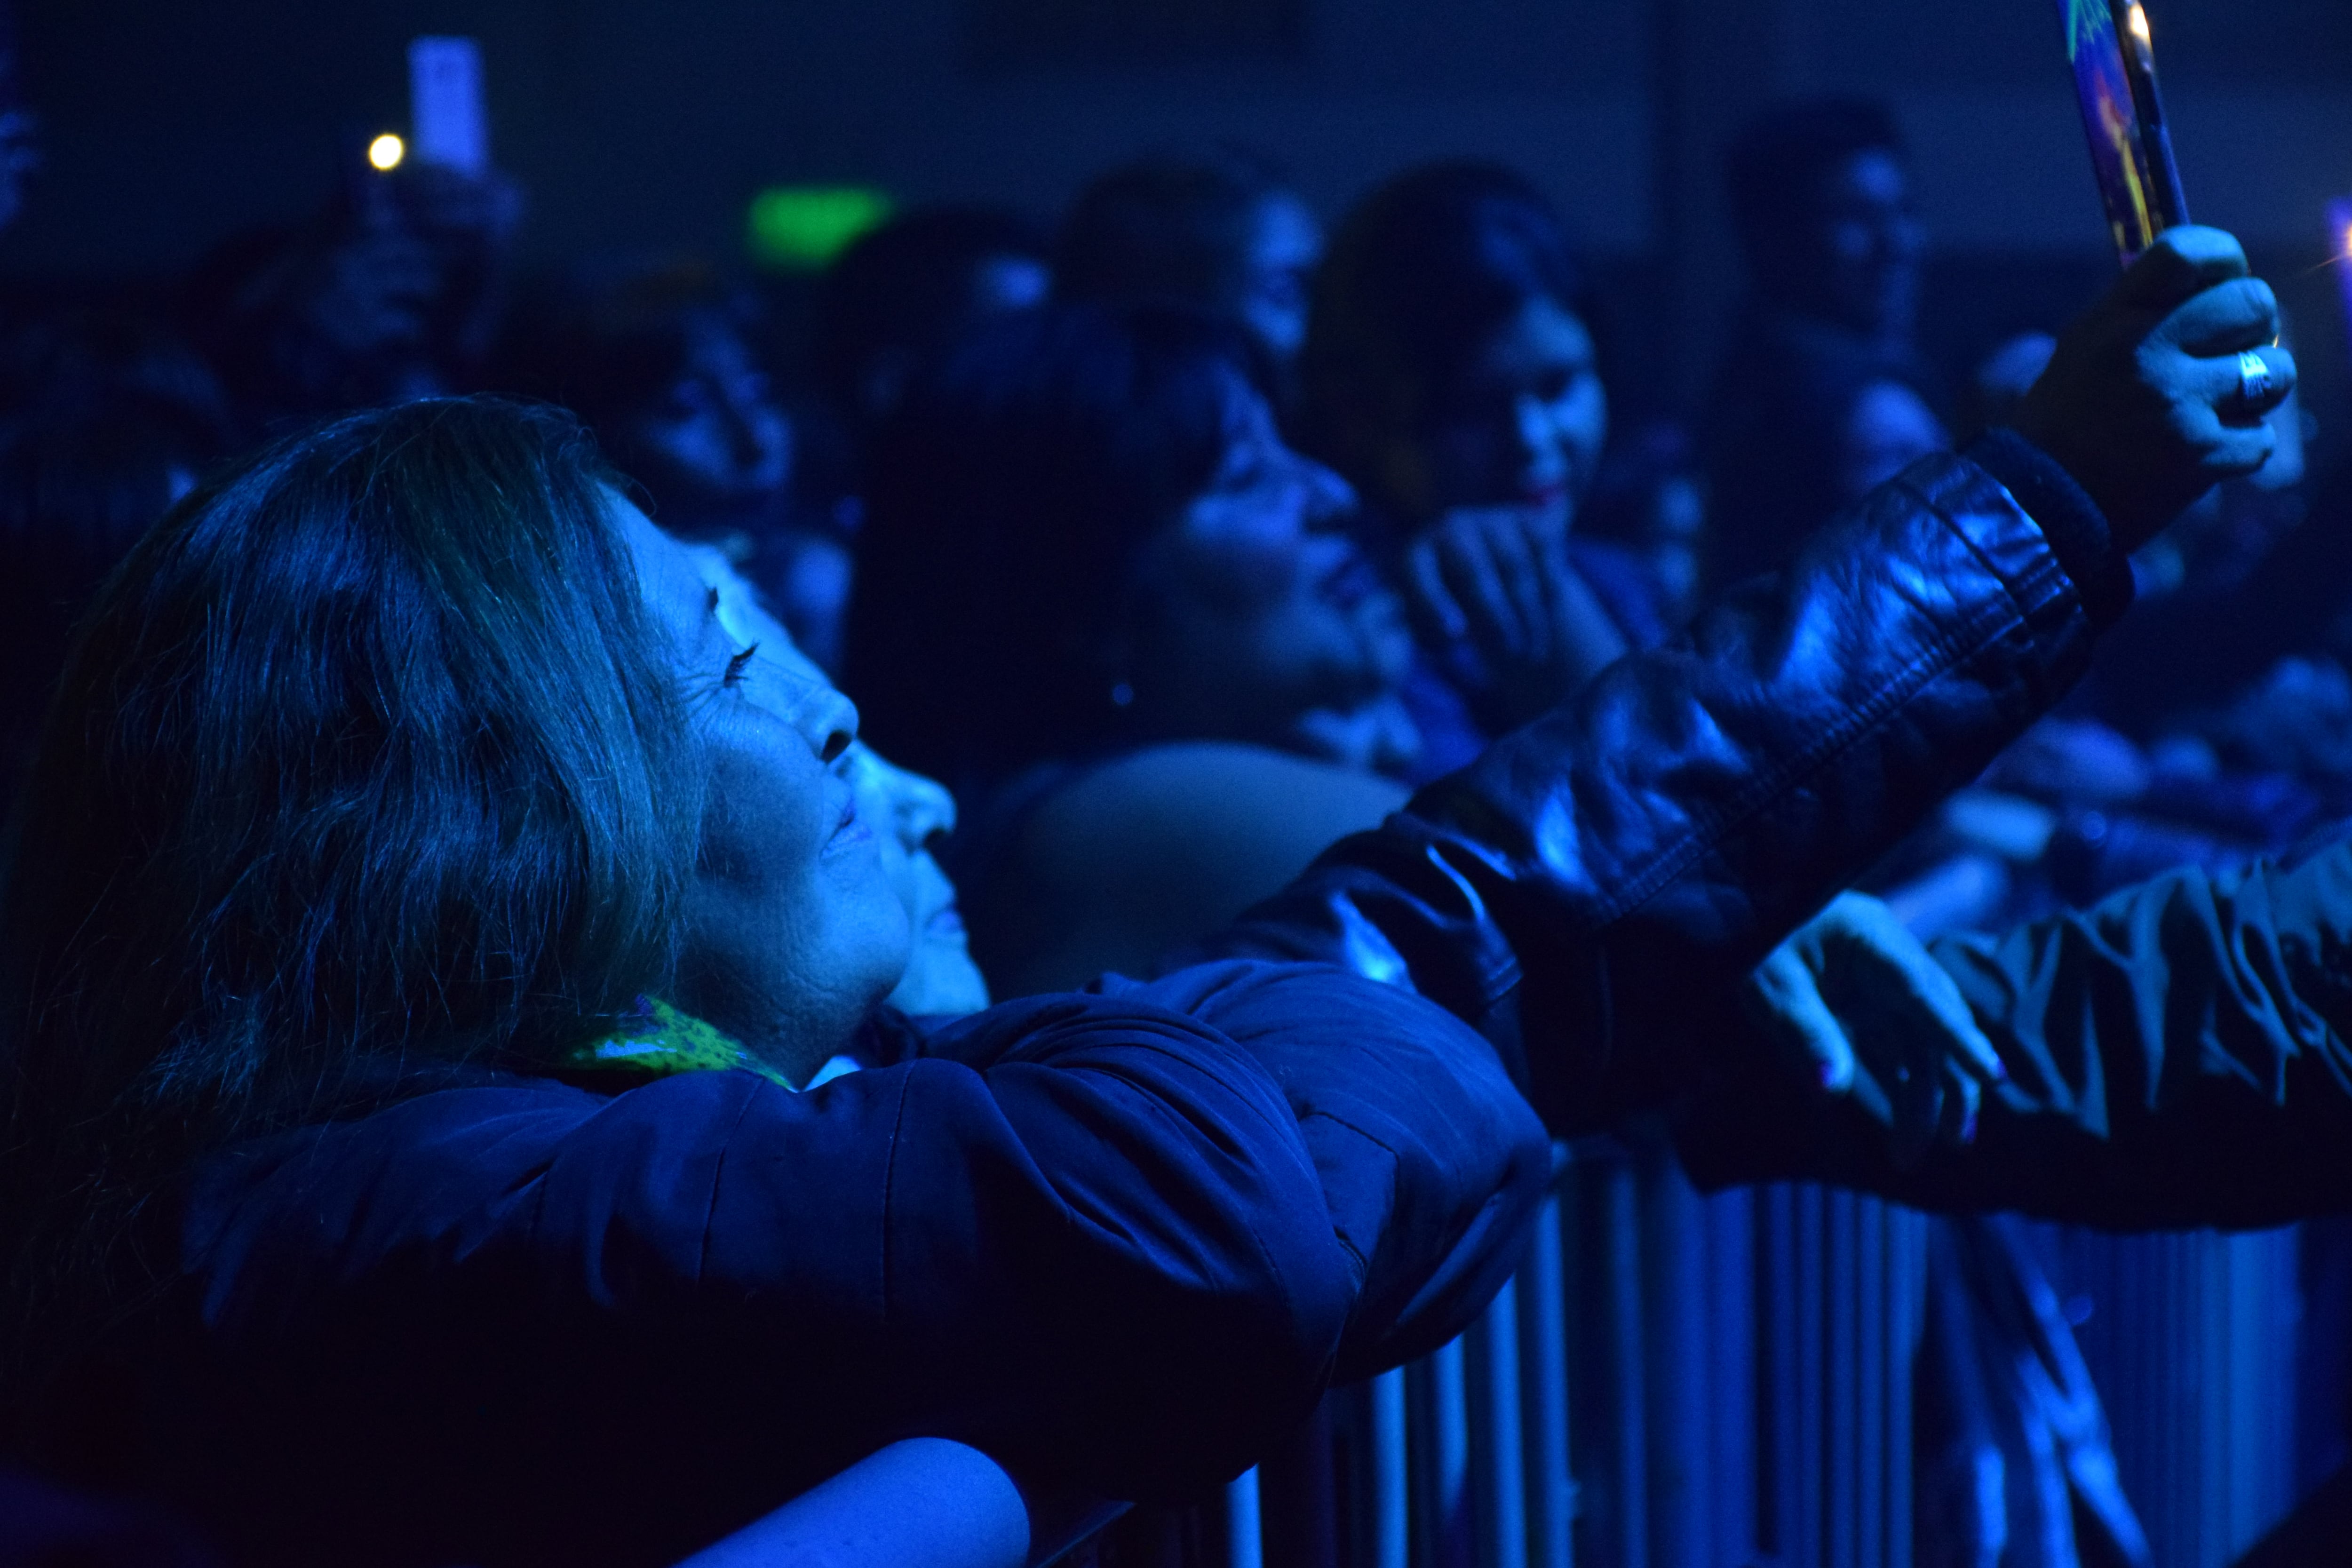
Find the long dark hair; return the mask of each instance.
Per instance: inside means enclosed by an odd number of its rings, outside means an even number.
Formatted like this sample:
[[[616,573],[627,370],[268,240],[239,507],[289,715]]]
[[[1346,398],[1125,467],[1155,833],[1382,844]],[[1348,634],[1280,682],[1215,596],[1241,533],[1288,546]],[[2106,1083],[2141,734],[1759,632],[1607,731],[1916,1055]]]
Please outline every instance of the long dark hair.
[[[205,1152],[237,1137],[392,1099],[464,1064],[529,1067],[667,973],[698,819],[698,786],[671,664],[600,491],[604,471],[578,424],[553,410],[482,400],[437,400],[354,415],[278,442],[192,492],[143,538],[101,593],[74,646],[26,797],[0,912],[0,1049],[6,1066],[0,1203],[9,1316],[0,1329],[24,1375],[37,1377],[61,1328],[78,1332],[157,1279],[152,1201]]]
[[[1025,763],[1091,750],[1116,739],[1123,717],[1111,694],[1119,675],[1106,655],[1136,616],[1141,547],[1211,484],[1226,447],[1232,384],[1254,384],[1251,359],[1237,331],[1205,315],[1171,307],[1109,308],[1070,304],[1006,319],[973,341],[915,395],[886,432],[875,466],[853,599],[846,669],[879,748],[962,789],[983,786]]]
[[[1560,216],[1530,181],[1500,164],[1462,160],[1424,165],[1398,175],[1364,198],[1341,221],[1317,276],[1302,361],[1301,439],[1318,456],[1362,486],[1374,459],[1365,441],[1423,428],[1469,356],[1533,299],[1547,298],[1601,333],[1590,276]]]

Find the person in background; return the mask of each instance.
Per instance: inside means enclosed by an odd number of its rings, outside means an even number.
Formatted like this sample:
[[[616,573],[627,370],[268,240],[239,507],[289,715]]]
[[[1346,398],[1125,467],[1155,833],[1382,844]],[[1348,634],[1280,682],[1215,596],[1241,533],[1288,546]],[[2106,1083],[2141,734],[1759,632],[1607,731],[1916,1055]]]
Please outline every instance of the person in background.
[[[1489,739],[1550,708],[1624,652],[1662,639],[1669,625],[1661,592],[1631,550],[1572,535],[1578,511],[1599,475],[1610,429],[1609,405],[1590,280],[1551,205],[1522,177],[1496,164],[1459,163],[1428,165],[1391,179],[1346,216],[1318,277],[1303,364],[1300,427],[1306,447],[1346,478],[1362,500],[1355,531],[1409,606],[1420,654],[1404,690],[1424,746],[1412,778],[1429,778],[1465,763]]]
[[[644,492],[664,528],[680,538],[716,546],[756,585],[805,653],[821,663],[839,659],[839,619],[848,589],[849,556],[845,543],[820,519],[809,519],[794,502],[795,431],[749,340],[746,304],[698,263],[681,262],[551,288],[514,317],[502,344],[497,378],[502,390],[542,397],[576,410]]]
[[[1253,352],[1231,322],[1171,307],[1061,306],[997,324],[918,390],[881,443],[851,614],[846,682],[862,695],[878,745],[950,784],[968,811],[953,857],[982,968],[1001,995],[1079,984],[1106,968],[1135,968],[1272,891],[1334,837],[1377,822],[1405,798],[1391,778],[1418,743],[1396,694],[1411,647],[1396,602],[1365,564],[1346,530],[1351,497],[1338,477],[1282,444]]]
[[[52,315],[17,330],[0,348],[0,555],[9,565],[0,575],[0,822],[30,763],[50,695],[85,604],[142,532],[227,450],[231,426],[226,397],[202,360],[169,331],[139,317],[108,310]]]
[[[21,72],[15,5],[0,3],[0,232],[12,226],[24,208],[29,176],[40,168],[39,122],[26,96]]]
[[[1310,281],[1323,251],[1323,233],[1311,210],[1270,162],[1239,148],[1224,147],[1194,153],[1167,153],[1116,167],[1098,176],[1079,194],[1065,216],[1055,247],[1055,292],[1060,299],[1118,305],[1154,300],[1192,305],[1236,321],[1267,360],[1271,384],[1286,399],[1295,365],[1306,340]]]
[[[473,175],[414,160],[386,173],[366,167],[353,153],[336,196],[307,225],[253,230],[225,242],[199,264],[186,289],[187,330],[223,378],[247,437],[281,422],[390,401],[461,392],[478,385],[509,295],[512,247],[525,205],[520,185],[503,174]]]
[[[953,786],[968,810],[955,860],[982,968],[1001,994],[1080,983],[1102,968],[1134,970],[1269,895],[1339,836],[1378,823],[1401,805],[1419,732],[1400,719],[1412,643],[1398,601],[1353,546],[1345,484],[1282,441],[1245,349],[1214,321],[1148,306],[1121,313],[1069,307],[1003,325],[972,345],[912,400],[886,446],[852,613],[848,679],[866,700],[879,744]],[[2128,594],[2108,573],[2094,590]]]
[[[1888,110],[1874,101],[1830,97],[1769,111],[1742,132],[1728,154],[1727,189],[1751,287],[1709,400],[1704,439],[1715,504],[1715,581],[1727,583],[1766,568],[1882,475],[1925,452],[1948,447],[1934,384],[1915,343],[1923,247],[1903,142]]]
[[[1048,239],[1039,226],[1013,209],[981,205],[936,205],[905,211],[856,239],[829,266],[817,295],[811,353],[817,387],[859,451],[898,405],[915,378],[978,325],[1005,312],[1025,310],[1043,302],[1051,287]]]
[[[1689,433],[1678,421],[1655,420],[1611,443],[1570,540],[1572,551],[1580,541],[1611,544],[1632,552],[1655,591],[1657,613],[1669,627],[1679,628],[1702,605],[1709,509],[1705,476]]]

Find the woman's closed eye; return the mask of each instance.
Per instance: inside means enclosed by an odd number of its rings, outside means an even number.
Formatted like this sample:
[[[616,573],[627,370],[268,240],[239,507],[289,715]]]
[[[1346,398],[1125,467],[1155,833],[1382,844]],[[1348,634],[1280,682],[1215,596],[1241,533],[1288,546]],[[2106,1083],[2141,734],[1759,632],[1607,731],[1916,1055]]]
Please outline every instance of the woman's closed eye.
[[[759,644],[755,642],[730,657],[727,663],[722,679],[722,687],[734,688],[740,684],[743,676],[758,651]]]

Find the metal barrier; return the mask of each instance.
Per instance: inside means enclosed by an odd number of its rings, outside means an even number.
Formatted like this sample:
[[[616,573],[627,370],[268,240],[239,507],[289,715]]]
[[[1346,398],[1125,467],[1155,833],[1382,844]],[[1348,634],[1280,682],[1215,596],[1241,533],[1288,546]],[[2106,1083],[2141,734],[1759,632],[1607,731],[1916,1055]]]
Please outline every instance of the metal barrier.
[[[1703,1196],[1689,1187],[1660,1139],[1580,1143],[1570,1151],[1526,1267],[1469,1332],[1423,1361],[1332,1395],[1301,1440],[1228,1488],[1222,1531],[1228,1568],[1906,1568],[1914,1559],[1913,1362],[1923,1331],[1930,1218],[1865,1196],[1796,1184]],[[2292,1505],[2294,1234],[2115,1238],[2041,1226],[2061,1291],[2101,1302],[2083,1347],[2106,1400],[2126,1491],[2144,1510],[2160,1568],[2219,1568]]]
[[[2252,1545],[2300,1499],[2295,1451],[2300,1300],[2299,1227],[2231,1235],[2201,1232],[2130,1237],[2039,1226],[2034,1228],[2091,1373],[2108,1408],[2118,1471],[2149,1535],[2158,1568],[2221,1568]]]

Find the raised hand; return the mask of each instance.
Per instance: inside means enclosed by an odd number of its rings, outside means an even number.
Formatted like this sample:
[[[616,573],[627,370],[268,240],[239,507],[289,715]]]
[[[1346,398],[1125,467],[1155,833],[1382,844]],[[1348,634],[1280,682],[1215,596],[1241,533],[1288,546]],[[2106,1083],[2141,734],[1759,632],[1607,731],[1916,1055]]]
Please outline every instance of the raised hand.
[[[2063,464],[2106,514],[2116,545],[2129,551],[2147,540],[2217,481],[2252,473],[2268,458],[2277,437],[2263,418],[2293,392],[2297,374],[2292,354],[2273,344],[2281,331],[2277,302],[2269,286],[2251,277],[2243,250],[2232,237],[2217,229],[2186,226],[2166,232],[2060,339],[2050,363],[2016,410],[2013,427]]]
[[[1451,510],[1423,530],[1405,553],[1405,598],[1423,636],[1442,644],[1467,643],[1492,676],[1491,717],[1507,727],[1531,718],[1567,699],[1590,678],[1629,650],[1621,635],[1570,563],[1567,552],[1568,516],[1563,508],[1479,507]]]

